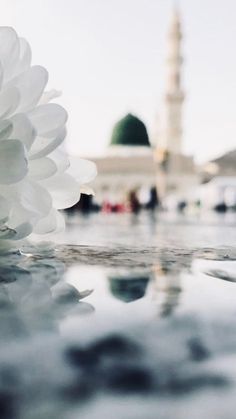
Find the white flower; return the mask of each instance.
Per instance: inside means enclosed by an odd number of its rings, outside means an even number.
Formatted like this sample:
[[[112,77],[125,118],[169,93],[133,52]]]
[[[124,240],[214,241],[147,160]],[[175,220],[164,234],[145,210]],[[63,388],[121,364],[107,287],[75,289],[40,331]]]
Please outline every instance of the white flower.
[[[70,173],[70,163],[64,152],[60,148],[66,136],[66,129],[67,113],[60,105],[47,102],[56,96],[58,92],[44,92],[48,79],[48,73],[42,66],[31,66],[31,49],[26,40],[19,38],[14,30],[8,27],[0,27],[0,249],[4,240],[19,240],[34,232],[38,234],[44,234],[59,230],[64,223],[63,218],[57,210],[73,206],[79,199],[82,188],[96,176],[96,166],[91,162],[80,159],[76,160],[77,178],[72,177]]]

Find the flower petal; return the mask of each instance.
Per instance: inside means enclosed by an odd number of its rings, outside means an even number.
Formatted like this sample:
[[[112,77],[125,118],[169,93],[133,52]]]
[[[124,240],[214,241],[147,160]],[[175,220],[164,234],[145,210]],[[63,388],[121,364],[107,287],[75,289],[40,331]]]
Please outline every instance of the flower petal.
[[[16,233],[11,237],[9,237],[13,240],[19,240],[27,236],[32,233],[33,229],[33,225],[35,224],[36,220],[36,216],[30,212],[25,210],[21,205],[17,203],[13,208],[11,212],[11,214],[7,223],[7,227]],[[5,236],[4,238],[9,238]],[[11,234],[11,232],[8,233]]]
[[[10,204],[8,200],[4,197],[0,195],[0,225],[6,222],[8,218],[10,210]]]
[[[37,132],[39,136],[44,137],[51,138],[56,136],[61,130],[64,126],[67,120],[67,113],[64,108],[57,104],[49,103],[50,104],[41,105],[37,107],[29,113],[29,117]]]
[[[80,190],[79,185],[74,179],[74,178],[67,174],[59,174],[48,179],[42,181],[39,183],[48,190],[52,197],[53,202],[53,206],[57,209],[61,209],[70,208],[78,202],[80,198]]]
[[[19,57],[20,49],[20,44],[19,39],[14,29],[10,27],[0,27],[0,52],[1,62],[3,69],[4,77],[4,81],[7,81],[14,70],[16,64]]]
[[[57,226],[56,215],[55,217],[56,210],[52,209],[49,214],[45,217],[42,218],[37,222],[35,227],[34,228],[34,233],[37,234],[47,234],[51,233],[55,231]]]
[[[20,240],[28,236],[32,233],[33,229],[33,225],[27,221],[28,222],[25,222],[16,226],[14,229],[15,233],[11,239],[12,240]]]
[[[45,158],[38,159],[29,161],[29,176],[35,180],[40,180],[48,178],[54,175],[57,171],[57,167],[53,160],[49,158],[45,157]]]
[[[28,177],[19,182],[16,184],[7,186],[5,185],[0,185],[0,194],[6,198],[9,201],[11,206],[17,214],[16,208],[19,208],[19,214],[28,212],[36,219],[46,216],[50,211],[52,207],[52,199],[48,191],[37,182],[28,179]],[[21,215],[21,222],[23,218],[23,215]]]
[[[10,118],[10,122],[11,122],[13,126],[13,130],[11,134],[11,138],[17,139],[21,141],[25,146],[28,151],[32,145],[36,135],[36,132],[34,128],[26,114],[22,113],[19,113]]]
[[[70,166],[70,162],[67,154],[63,151],[58,148],[51,153],[50,153],[48,157],[53,160],[56,165],[58,174],[59,173],[64,173]]]
[[[25,157],[25,152],[24,147],[20,141],[16,140],[4,140],[0,142],[0,184],[9,184],[18,182],[26,176],[28,169],[27,161]]]
[[[70,157],[70,167],[67,172],[71,175],[76,178],[80,185],[82,185],[90,182],[96,177],[97,173],[97,169],[95,164],[91,161],[74,157]]]
[[[4,118],[10,115],[15,111],[18,106],[20,102],[20,93],[19,91],[16,87],[12,86],[1,91],[0,96],[0,118]]]
[[[34,233],[37,234],[46,234],[57,233],[64,230],[65,228],[65,223],[64,218],[61,213],[60,213],[54,209],[52,209],[49,214],[45,217],[39,220],[34,228]]]
[[[18,186],[17,184],[18,194],[19,194],[17,198],[20,204],[24,209],[29,211],[37,215],[46,216],[50,212],[52,205],[52,200],[50,195],[47,190],[38,183],[32,180],[24,179]]]
[[[54,89],[52,89],[52,90],[44,92],[39,102],[39,105],[42,105],[47,104],[53,100],[61,96],[61,91],[58,91]]]
[[[0,120],[0,141],[3,140],[8,139],[11,134],[13,130],[13,123],[9,120]]]
[[[48,75],[47,70],[40,66],[34,66],[29,69],[21,74],[10,81],[10,85],[17,87],[20,92],[21,99],[18,108],[18,112],[26,112],[32,110],[37,104],[43,92],[48,80]]]
[[[26,71],[30,68],[32,55],[30,46],[27,41],[23,38],[19,38],[19,44],[20,48],[19,59],[14,72],[13,76],[16,76]]]
[[[33,230],[33,226],[37,220],[37,214],[31,212],[24,208],[19,201],[16,200],[11,209],[8,221],[7,222],[7,227],[14,231],[15,231],[15,233],[12,238],[12,239],[17,240],[21,239],[25,237],[30,234]]]
[[[4,73],[1,61],[0,62],[0,89],[2,86],[3,81]]]
[[[51,153],[60,145],[61,145],[64,140],[66,136],[66,130],[67,129],[63,128],[62,129],[56,137],[50,138],[37,137],[35,140],[29,153],[29,159],[32,159],[31,160],[44,157]]]

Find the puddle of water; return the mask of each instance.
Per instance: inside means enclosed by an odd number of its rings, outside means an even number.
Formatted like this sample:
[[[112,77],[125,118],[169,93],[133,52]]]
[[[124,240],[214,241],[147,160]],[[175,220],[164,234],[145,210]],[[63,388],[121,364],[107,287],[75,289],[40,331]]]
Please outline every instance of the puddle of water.
[[[158,264],[153,266],[149,269],[117,268],[112,269],[99,266],[74,266],[67,271],[65,280],[79,290],[88,288],[94,291],[85,299],[94,307],[97,316],[118,315],[122,318],[128,315],[130,320],[133,315],[133,321],[149,318],[155,318],[169,316],[179,313],[190,313],[200,317],[204,315],[210,317],[224,315],[228,312],[236,312],[236,261],[217,261],[194,259],[189,269],[179,269],[175,268],[169,269],[163,268]]]
[[[231,281],[236,273],[236,262],[194,259],[188,269],[176,266],[168,268],[168,264],[158,263],[148,269],[134,269],[75,266],[67,271],[65,280],[79,290],[87,287],[94,290],[85,300],[94,307],[94,312],[89,318],[63,319],[61,331],[68,339],[76,328],[81,331],[80,341],[83,347],[91,348],[92,342],[99,341],[105,336],[123,336],[126,342],[135,342],[143,354],[138,357],[139,373],[137,377],[143,390],[132,390],[139,397],[136,405],[130,394],[134,377],[126,388],[124,383],[118,385],[116,379],[121,383],[114,373],[115,387],[114,394],[119,395],[118,399],[110,398],[112,392],[105,390],[100,397],[90,404],[89,411],[81,410],[85,418],[101,417],[109,413],[109,409],[113,406],[114,417],[151,418],[162,417],[163,408],[166,413],[165,418],[171,419],[175,411],[175,417],[183,418],[183,413],[189,417],[214,418],[233,418],[228,407],[233,405],[235,391],[236,329],[234,320],[236,313],[236,284]],[[137,369],[137,363],[131,354],[124,364]],[[123,368],[123,354],[113,364],[113,368]],[[147,371],[152,371],[154,394],[151,385],[147,384]],[[112,344],[104,344],[105,352],[111,350]],[[218,401],[222,396],[227,400],[226,406]],[[221,272],[223,280],[218,275],[214,276],[213,272]],[[129,376],[124,372],[124,380],[129,380]],[[144,405],[149,412],[144,417]],[[142,395],[149,394],[148,402]],[[124,402],[124,395],[128,401],[121,407]],[[154,402],[156,395],[158,402]]]
[[[213,248],[208,251],[192,251],[168,247],[162,251],[159,244],[159,250],[144,267],[134,261],[142,258],[144,250],[132,253],[130,248],[118,250],[109,266],[102,266],[102,252],[93,248],[94,258],[99,251],[99,264],[77,263],[76,254],[72,265],[67,266],[53,252],[31,257],[15,257],[0,264],[0,409],[3,419],[64,419],[109,417],[112,408],[113,419],[153,419],[160,418],[167,419],[188,417],[206,419],[234,419],[236,360],[236,282],[236,262],[222,256],[217,261],[219,251]],[[188,231],[182,241],[187,243],[191,236]],[[209,237],[212,244],[220,232]],[[224,234],[224,243],[230,246],[226,239],[228,229]],[[109,248],[105,255],[109,259]]]

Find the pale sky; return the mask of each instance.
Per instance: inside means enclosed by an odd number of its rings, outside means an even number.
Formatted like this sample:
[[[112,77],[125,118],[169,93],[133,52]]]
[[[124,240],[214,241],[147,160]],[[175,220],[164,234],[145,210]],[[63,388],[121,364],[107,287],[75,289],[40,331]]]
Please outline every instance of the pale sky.
[[[134,113],[144,121],[150,133],[157,113],[160,109],[165,80],[166,34],[170,19],[173,1],[169,0],[1,0],[0,24],[4,26],[13,26],[20,36],[26,37],[32,46],[34,64],[41,64],[47,68],[50,76],[49,87],[61,90],[63,94],[59,101],[67,110],[69,115],[67,147],[70,153],[89,157],[103,154],[108,144],[113,124],[128,112]],[[184,69],[184,86],[187,96],[184,115],[184,152],[195,155],[198,161],[203,161],[236,147],[236,0],[179,0],[185,36],[183,50],[186,61]]]

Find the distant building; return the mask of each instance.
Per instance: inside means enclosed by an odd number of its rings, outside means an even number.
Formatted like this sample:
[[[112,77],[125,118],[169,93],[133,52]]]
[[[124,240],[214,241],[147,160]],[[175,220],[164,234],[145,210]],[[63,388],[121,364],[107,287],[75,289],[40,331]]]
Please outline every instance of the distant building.
[[[113,203],[124,202],[131,191],[149,191],[156,185],[156,164],[153,158],[153,151],[150,144],[146,128],[142,121],[133,115],[128,114],[117,123],[114,128],[112,133],[110,145],[105,156],[100,158],[92,159],[96,163],[99,174],[94,184],[94,188],[96,191],[96,200],[100,203],[107,200]]]
[[[198,187],[198,198],[201,204],[201,207],[205,209],[213,209],[224,212],[228,209],[236,209],[236,176],[217,176],[208,182]]]
[[[169,195],[174,194],[182,201],[186,190],[198,184],[198,179],[192,157],[184,155],[182,149],[182,112],[185,96],[182,86],[182,68],[183,60],[181,50],[182,34],[180,17],[178,11],[174,10],[168,35],[167,80],[166,91],[164,97],[164,106],[159,129],[160,135],[155,140],[156,146],[151,148],[146,128],[142,121],[133,115],[128,114],[116,124],[112,132],[111,141],[106,153],[103,157],[93,159],[97,165],[98,171],[98,176],[94,184],[96,192],[96,200],[101,203],[107,200],[112,201],[112,203],[123,202],[130,191],[138,191],[144,196],[155,187],[163,200]]]
[[[206,181],[211,179],[215,176],[228,176],[233,177],[231,176],[236,176],[236,150],[231,150],[233,151],[228,152],[217,158],[212,160],[201,167],[202,179]]]
[[[209,208],[225,208],[223,207],[236,209],[236,150],[233,150],[203,165],[200,169],[200,174],[202,182],[202,186],[199,188],[200,194],[200,199],[204,207]]]

